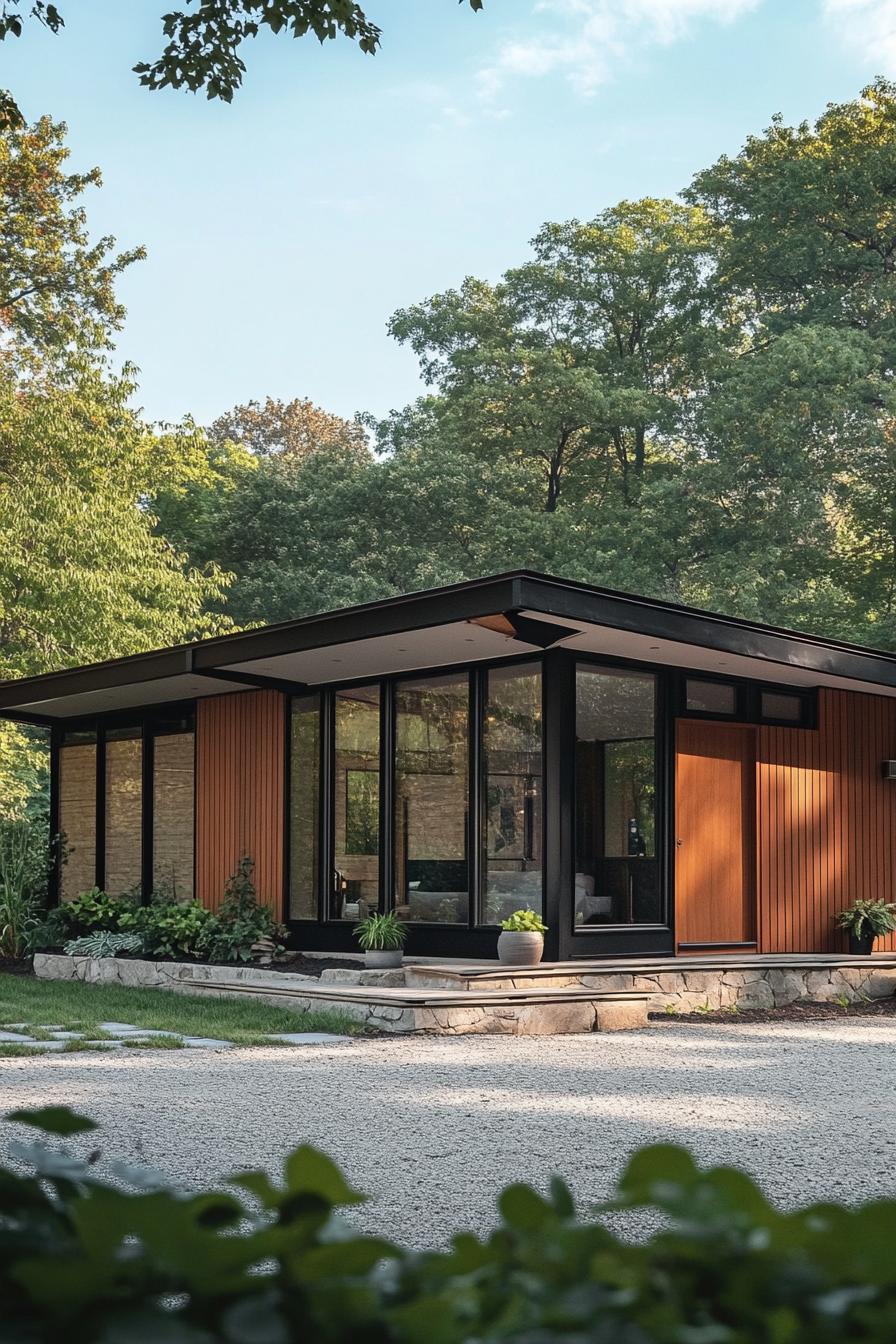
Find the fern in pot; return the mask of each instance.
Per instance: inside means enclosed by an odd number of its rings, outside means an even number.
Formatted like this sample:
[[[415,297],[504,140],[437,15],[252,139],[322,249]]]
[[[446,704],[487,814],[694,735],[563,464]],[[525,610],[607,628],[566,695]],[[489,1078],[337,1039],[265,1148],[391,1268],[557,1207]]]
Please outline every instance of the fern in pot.
[[[502,922],[497,945],[498,958],[501,964],[515,966],[535,966],[542,960],[544,945],[544,933],[548,930],[539,915],[530,909],[521,909],[514,912]]]
[[[403,949],[408,933],[408,928],[393,911],[382,914],[374,912],[358,923],[353,932],[365,954],[365,967],[369,969],[385,969],[401,967],[403,958]]]
[[[838,926],[847,931],[849,943],[849,953],[855,955],[871,955],[875,938],[884,936],[896,930],[896,904],[882,900],[867,900],[857,899],[852,905],[838,914],[836,918]]]

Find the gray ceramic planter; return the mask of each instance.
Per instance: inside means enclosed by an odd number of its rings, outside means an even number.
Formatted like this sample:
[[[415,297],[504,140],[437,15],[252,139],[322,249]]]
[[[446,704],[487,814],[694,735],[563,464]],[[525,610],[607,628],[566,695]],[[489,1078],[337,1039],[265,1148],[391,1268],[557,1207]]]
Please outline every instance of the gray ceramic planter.
[[[502,931],[499,935],[497,946],[499,962],[504,965],[517,966],[535,966],[541,961],[544,948],[544,938],[542,933],[526,931]]]
[[[398,968],[402,965],[403,951],[399,950],[369,950],[365,952],[364,957],[365,968],[374,970]]]

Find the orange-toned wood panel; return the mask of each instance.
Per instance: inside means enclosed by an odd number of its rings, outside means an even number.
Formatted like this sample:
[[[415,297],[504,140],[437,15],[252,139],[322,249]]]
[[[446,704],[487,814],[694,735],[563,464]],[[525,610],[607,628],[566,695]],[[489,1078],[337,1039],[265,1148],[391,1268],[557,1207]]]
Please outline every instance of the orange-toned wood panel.
[[[244,854],[255,860],[254,879],[259,898],[280,913],[283,900],[285,740],[285,697],[277,691],[257,690],[206,698],[198,701],[196,728],[196,882],[198,898],[211,909],[218,908],[226,881]]]
[[[837,912],[857,897],[894,899],[896,868],[896,782],[882,779],[881,761],[896,758],[896,699],[823,689],[819,691],[819,721],[818,730],[760,727],[757,739],[757,802],[759,951],[844,951],[846,941],[833,922]],[[879,940],[879,949],[896,949],[896,939]]]
[[[755,886],[753,836],[755,736],[754,728],[684,718],[678,721],[676,751],[676,935],[678,943],[743,943],[754,939]]]

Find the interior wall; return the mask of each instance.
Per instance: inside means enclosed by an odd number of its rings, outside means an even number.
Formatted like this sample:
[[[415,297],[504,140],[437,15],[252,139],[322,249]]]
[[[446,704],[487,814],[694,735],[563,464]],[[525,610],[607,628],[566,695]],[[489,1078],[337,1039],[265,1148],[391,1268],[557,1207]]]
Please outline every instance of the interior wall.
[[[845,937],[834,925],[834,915],[857,898],[893,900],[896,896],[896,782],[882,779],[881,761],[896,758],[896,699],[824,689],[819,690],[819,729],[813,730],[760,726],[757,731],[757,842],[758,935],[760,952],[845,951]],[[896,950],[896,939],[890,937],[875,944],[879,950]]]
[[[226,882],[246,853],[255,860],[254,879],[259,898],[280,914],[283,900],[284,846],[285,729],[286,698],[279,691],[259,690],[199,699],[196,716],[196,892],[201,902],[213,910],[220,904]]]

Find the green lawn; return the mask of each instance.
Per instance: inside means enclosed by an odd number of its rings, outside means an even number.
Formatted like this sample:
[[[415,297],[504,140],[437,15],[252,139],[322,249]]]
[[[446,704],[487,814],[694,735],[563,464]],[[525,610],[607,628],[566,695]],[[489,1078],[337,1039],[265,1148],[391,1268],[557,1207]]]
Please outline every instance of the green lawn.
[[[25,976],[0,974],[0,1028],[19,1023],[35,1028],[52,1026],[81,1031],[92,1040],[94,1049],[102,1049],[102,1034],[97,1025],[104,1021],[121,1022],[147,1028],[147,1037],[154,1031],[170,1030],[185,1034],[229,1040],[244,1045],[270,1044],[263,1038],[272,1033],[304,1031],[352,1035],[364,1034],[362,1025],[339,1011],[321,1010],[298,1013],[261,1002],[174,993],[170,991],[44,980]],[[16,1056],[27,1052],[27,1047],[0,1043],[0,1055]],[[85,1049],[85,1041],[71,1041],[72,1050]]]

